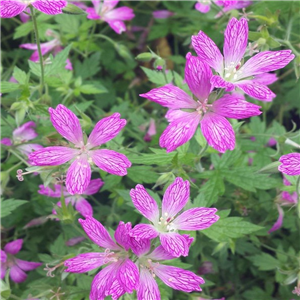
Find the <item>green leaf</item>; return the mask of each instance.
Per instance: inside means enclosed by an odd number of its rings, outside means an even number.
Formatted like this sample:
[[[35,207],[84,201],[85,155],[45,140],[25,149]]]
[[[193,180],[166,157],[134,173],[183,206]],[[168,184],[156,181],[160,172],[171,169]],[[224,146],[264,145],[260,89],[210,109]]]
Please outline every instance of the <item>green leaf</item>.
[[[33,24],[30,20],[29,22],[21,24],[21,25],[16,28],[13,38],[16,39],[21,37],[26,36],[31,32],[33,31]]]
[[[171,72],[166,73],[164,77],[163,71],[159,71],[151,70],[147,68],[143,67],[141,67],[144,72],[147,76],[149,80],[150,81],[155,84],[160,86],[171,82],[173,77]]]
[[[128,169],[128,177],[134,181],[136,183],[155,183],[158,178],[159,175],[155,172],[153,172],[151,167],[145,166],[135,166]]]
[[[107,91],[106,89],[102,89],[98,88],[95,86],[91,84],[84,84],[86,85],[81,85],[79,88],[80,92],[84,94],[95,94],[106,93]]]
[[[40,65],[39,63],[36,63],[32,61],[28,60],[30,71],[35,75],[39,77],[41,76],[41,72]]]
[[[20,85],[16,83],[4,81],[2,82],[1,83],[0,92],[3,93],[8,93],[13,91],[18,90]]]
[[[96,52],[89,57],[85,59],[82,63],[80,61],[76,61],[75,64],[75,69],[76,77],[78,77],[80,76],[83,80],[93,76],[97,74],[100,70],[100,58],[101,54],[100,52]]]
[[[21,200],[10,199],[3,201],[1,199],[1,218],[8,216],[16,209],[20,206],[28,202],[29,201]]]
[[[15,65],[13,72],[13,77],[17,80],[19,84],[27,84],[27,74],[23,71],[17,67]]]
[[[263,253],[247,258],[252,261],[254,265],[258,267],[259,270],[266,271],[276,269],[280,264],[278,260],[272,256],[266,253]]]

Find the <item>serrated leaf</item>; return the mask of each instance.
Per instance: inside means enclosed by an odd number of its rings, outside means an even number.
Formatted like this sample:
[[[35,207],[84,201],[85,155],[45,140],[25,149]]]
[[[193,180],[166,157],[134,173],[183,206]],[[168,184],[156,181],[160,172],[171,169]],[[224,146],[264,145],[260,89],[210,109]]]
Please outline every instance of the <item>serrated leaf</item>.
[[[266,253],[263,253],[247,258],[252,261],[254,265],[258,267],[259,270],[266,271],[276,269],[280,264],[278,260],[272,256]]]
[[[158,178],[159,175],[157,173],[153,172],[151,167],[145,166],[135,166],[128,169],[128,174],[126,175],[136,183],[155,183]]]
[[[27,83],[27,76],[26,72],[25,72],[17,67],[15,65],[13,72],[13,77],[17,80],[19,84],[23,84]]]
[[[28,202],[28,201],[23,200],[7,199],[9,200],[1,201],[1,218],[8,216],[17,208],[22,205]]]
[[[1,83],[0,92],[3,93],[8,93],[13,91],[18,90],[20,85],[16,83],[4,81],[2,82]]]
[[[167,76],[164,76],[163,71],[159,71],[151,70],[147,68],[143,67],[141,67],[144,72],[150,81],[155,84],[159,86],[164,85],[171,82],[173,77],[171,72],[169,72],[165,74]]]

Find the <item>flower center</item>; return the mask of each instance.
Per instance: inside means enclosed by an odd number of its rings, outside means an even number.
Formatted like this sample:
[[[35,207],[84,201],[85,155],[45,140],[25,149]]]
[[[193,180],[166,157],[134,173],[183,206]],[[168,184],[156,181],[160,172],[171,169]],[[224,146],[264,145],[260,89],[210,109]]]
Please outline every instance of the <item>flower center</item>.
[[[197,102],[198,106],[197,105],[196,111],[202,116],[209,111],[209,110],[212,106],[212,104],[207,104],[208,99],[205,99],[203,102],[198,100]]]
[[[174,219],[174,217],[171,217],[167,214],[169,213],[164,213],[164,214],[161,218],[160,216],[160,220],[157,224],[157,229],[161,232],[172,232],[176,230],[175,226],[172,223],[172,222]]]
[[[34,0],[22,0],[20,1],[26,4],[26,5],[30,5]]]
[[[236,81],[240,74],[242,73],[240,72],[241,62],[239,62],[236,66],[234,62],[230,62],[230,64],[226,67],[224,69],[224,79],[227,81],[232,82]]]

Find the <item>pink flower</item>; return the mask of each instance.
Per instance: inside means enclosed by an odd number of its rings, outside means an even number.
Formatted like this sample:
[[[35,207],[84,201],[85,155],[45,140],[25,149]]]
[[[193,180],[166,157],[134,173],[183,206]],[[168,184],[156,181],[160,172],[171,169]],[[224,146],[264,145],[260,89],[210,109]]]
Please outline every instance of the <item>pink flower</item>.
[[[279,162],[281,162],[281,164],[278,168],[278,170],[285,174],[290,175],[300,175],[300,153],[289,153],[291,154],[284,155],[280,157]]]
[[[155,120],[151,118],[150,119],[149,126],[148,130],[145,135],[144,138],[144,139],[146,142],[150,142],[152,140],[152,136],[156,135],[156,129]]]
[[[85,237],[76,237],[69,239],[65,244],[68,246],[73,246],[83,241],[84,239],[85,241]]]
[[[198,274],[203,275],[205,274],[209,274],[213,272],[213,266],[212,262],[208,261],[204,261],[201,265],[198,270]]]
[[[27,276],[24,271],[29,271],[35,269],[43,263],[32,262],[21,260],[16,258],[15,255],[22,249],[23,239],[17,239],[17,240],[10,242],[5,245],[4,250],[5,251],[1,250],[1,278],[2,280],[5,276],[7,269],[11,269],[9,271],[10,278],[16,283],[20,283],[26,280]]]
[[[0,143],[9,147],[12,146],[16,146],[15,148],[25,155],[29,157],[30,153],[34,150],[38,150],[43,148],[44,147],[38,144],[27,144],[27,142],[37,137],[38,135],[35,130],[36,125],[34,121],[30,121],[26,123],[25,123],[21,126],[17,128],[13,131],[12,138],[12,139],[8,138],[5,138],[1,139]]]
[[[58,35],[51,30],[47,30],[46,35],[54,37],[55,38],[50,41],[45,43],[40,44],[41,48],[41,52],[43,56],[50,52],[52,52],[54,56],[56,55],[64,49],[61,46],[61,42]],[[34,50],[33,54],[31,55],[30,60],[35,62],[39,62],[39,55],[38,51],[37,44],[25,43],[27,44],[22,44],[18,47],[26,49],[33,50]],[[72,65],[69,59],[67,59],[65,69],[72,70],[73,70]]]
[[[113,299],[117,299],[125,293],[131,293],[137,288],[139,272],[136,264],[130,260],[128,251],[131,245],[131,238],[128,236],[131,229],[131,223],[126,223],[120,222],[116,230],[114,235],[116,242],[111,238],[108,232],[101,223],[91,217],[88,217],[84,220],[80,219],[78,220],[81,224],[88,237],[98,246],[106,250],[103,252],[94,252],[81,254],[65,261],[66,272],[79,273],[84,273],[107,264],[93,279],[90,295],[90,299],[93,300],[103,299],[107,296],[111,295]]]
[[[143,239],[139,240],[131,239],[131,248],[133,252],[138,258],[136,263],[139,267],[139,285],[137,291],[137,300],[161,300],[159,289],[155,279],[156,275],[166,285],[176,290],[180,290],[186,292],[201,291],[200,284],[204,284],[204,280],[192,272],[177,267],[161,264],[161,261],[174,259],[175,257],[169,253],[161,246],[159,246],[150,253],[151,245],[150,241]]]
[[[156,10],[158,11],[153,11],[152,14],[155,19],[165,19],[170,17],[174,15],[175,13],[172,12],[167,10]]]
[[[98,0],[93,0],[92,2],[95,8],[88,8],[86,11],[88,14],[87,18],[96,20],[100,19],[108,23],[111,28],[118,34],[120,34],[126,30],[126,24],[122,21],[127,21],[131,20],[135,16],[132,9],[128,7],[121,7],[114,9],[114,7],[118,4],[119,0],[106,0],[102,1]]]
[[[0,17],[5,18],[12,18],[26,10],[29,5],[31,5],[38,10],[46,14],[53,15],[60,14],[62,13],[62,9],[67,5],[67,1],[63,0],[28,0],[24,1],[20,0],[0,0]]]
[[[38,226],[44,224],[48,219],[48,217],[46,216],[43,216],[33,219],[24,226],[23,229],[26,229],[32,227]]]
[[[243,65],[241,63],[247,47],[248,35],[248,24],[246,19],[242,17],[239,21],[233,17],[229,22],[225,31],[225,38],[223,51],[224,57],[214,42],[200,30],[197,36],[192,36],[192,44],[200,59],[209,64],[219,75],[214,75],[211,80],[213,85],[220,88],[226,88],[226,91],[231,91],[237,87],[253,98],[264,101],[271,101],[276,95],[264,84],[252,79],[252,76],[263,74],[283,68],[295,57],[291,50],[271,51],[266,51],[259,53],[252,57]]]
[[[54,166],[61,165],[73,160],[66,174],[66,186],[68,191],[71,195],[78,194],[83,194],[89,185],[91,180],[91,169],[90,164],[95,163],[101,169],[109,173],[116,175],[123,176],[127,174],[127,170],[131,165],[131,163],[124,154],[119,153],[112,150],[102,149],[90,150],[107,142],[115,137],[126,124],[126,119],[120,119],[120,114],[116,113],[99,121],[95,126],[85,144],[82,131],[79,120],[73,112],[61,104],[55,109],[49,107],[50,118],[53,125],[58,132],[60,134],[74,145],[74,148],[69,147],[57,146],[48,147],[31,153],[30,158],[36,166]]]
[[[159,236],[163,248],[175,257],[183,256],[187,256],[189,251],[189,246],[192,239],[187,235],[180,235],[177,230],[185,230],[189,231],[194,230],[201,230],[209,227],[219,219],[219,216],[215,215],[217,209],[213,208],[206,208],[202,207],[189,209],[177,216],[177,215],[187,203],[189,196],[189,181],[184,181],[179,177],[175,179],[174,183],[169,186],[165,192],[162,203],[162,210],[160,214],[158,206],[154,199],[150,196],[142,185],[138,184],[135,189],[131,189],[130,193],[133,203],[137,210],[146,218],[151,221],[153,225],[147,224],[139,224],[134,227],[131,232],[130,235],[136,239],[152,239]]]
[[[66,204],[71,203],[80,214],[85,217],[93,215],[93,211],[92,207],[87,200],[83,198],[80,194],[75,195],[71,195],[64,186],[63,189],[63,193],[65,197]],[[54,190],[53,190],[49,187],[45,187],[44,185],[40,185],[40,190],[39,188],[38,193],[46,196],[56,198],[60,198],[61,196],[61,190],[62,186],[57,184],[55,185],[54,186]],[[97,193],[104,183],[101,179],[94,179],[92,180],[91,180],[87,188],[83,193],[85,195],[91,195]],[[61,207],[61,201],[56,204]],[[53,214],[57,214],[55,210],[53,210]]]
[[[237,95],[226,95],[209,105],[208,100],[213,87],[210,81],[213,76],[210,67],[198,57],[193,57],[189,52],[187,59],[185,70],[185,80],[191,91],[197,99],[196,101],[184,91],[174,85],[170,84],[154,89],[147,93],[139,96],[144,97],[161,105],[170,108],[166,116],[170,124],[162,134],[159,142],[161,147],[165,147],[168,153],[190,140],[193,136],[199,124],[201,125],[201,130],[209,145],[213,147],[220,152],[224,152],[235,148],[235,135],[232,127],[226,118],[242,119],[261,114],[259,110],[260,106],[247,102],[241,97]]]

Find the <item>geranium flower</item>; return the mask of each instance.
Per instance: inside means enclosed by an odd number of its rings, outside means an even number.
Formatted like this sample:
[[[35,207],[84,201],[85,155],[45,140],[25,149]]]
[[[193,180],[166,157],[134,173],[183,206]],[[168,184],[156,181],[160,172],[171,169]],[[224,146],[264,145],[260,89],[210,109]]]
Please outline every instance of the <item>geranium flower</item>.
[[[300,153],[289,153],[291,154],[284,155],[280,157],[279,162],[281,162],[281,164],[278,168],[278,170],[285,174],[293,176],[294,175],[300,175]]]
[[[47,30],[45,35],[50,36],[55,38],[51,40],[51,41],[43,43],[40,44],[41,48],[41,52],[43,56],[50,52],[55,56],[56,55],[63,50],[63,47],[61,46],[61,42],[58,35],[54,32],[51,30]],[[33,54],[31,55],[30,60],[34,62],[39,62],[39,56],[37,44],[25,43],[27,44],[22,44],[18,47],[30,50],[34,50]],[[65,69],[72,70],[73,70],[72,65],[69,59],[67,59]]]
[[[266,85],[252,80],[252,76],[262,74],[280,69],[286,66],[295,57],[290,50],[270,51],[266,51],[259,53],[252,57],[244,64],[241,63],[247,47],[248,35],[248,24],[246,19],[242,17],[239,21],[233,17],[228,24],[224,34],[225,38],[223,51],[224,57],[216,45],[204,32],[200,31],[197,36],[192,36],[192,44],[199,58],[209,64],[218,74],[212,77],[212,83],[215,87],[226,88],[226,91],[231,91],[237,87],[253,98],[264,101],[270,101],[276,96]]]
[[[108,232],[103,226],[102,224],[92,217],[88,217],[84,220],[80,219],[78,220],[86,233],[91,240],[100,247],[106,250],[103,252],[93,252],[81,254],[73,258],[66,260],[64,264],[67,267],[66,272],[79,273],[84,273],[104,265],[108,265],[94,277],[91,288],[90,299],[93,300],[103,299],[107,296],[111,295],[113,299],[117,299],[125,293],[131,293],[137,288],[138,284],[139,271],[135,263],[130,260],[128,251],[131,245],[129,233],[131,229],[131,223],[126,223],[120,222],[116,230],[114,235],[116,242],[111,238]]]
[[[61,104],[55,109],[49,107],[50,119],[57,132],[73,144],[74,148],[69,147],[57,146],[48,147],[31,153],[30,159],[36,166],[52,166],[61,165],[69,161],[73,160],[66,174],[66,186],[68,191],[71,195],[84,193],[90,183],[91,177],[91,169],[90,164],[95,163],[101,169],[112,174],[123,176],[127,174],[127,169],[132,165],[125,155],[108,149],[101,149],[91,150],[101,145],[114,138],[126,124],[126,119],[120,119],[120,114],[116,113],[99,121],[95,126],[90,135],[86,143],[84,142],[83,135],[79,120],[73,112]]]
[[[158,11],[153,11],[152,14],[155,19],[165,19],[173,16],[175,13],[168,10],[156,10]]]
[[[31,5],[38,10],[46,14],[53,15],[60,14],[62,13],[62,9],[67,5],[67,1],[63,0],[0,0],[0,17],[5,18],[12,18],[26,10],[26,8],[30,5]]]
[[[214,102],[210,104],[210,96],[213,86],[210,81],[213,75],[209,66],[198,57],[194,57],[189,53],[187,56],[185,71],[185,80],[191,91],[197,99],[197,102],[188,94],[179,88],[171,84],[168,84],[162,87],[156,88],[145,94],[139,96],[144,97],[161,105],[170,108],[166,116],[170,124],[162,134],[159,143],[161,147],[165,147],[168,152],[174,151],[176,148],[190,140],[193,136],[199,124],[201,125],[201,130],[209,145],[213,147],[220,152],[224,152],[235,148],[235,135],[231,125],[225,118],[241,119],[262,114],[259,110],[260,106],[255,105],[244,100],[243,97],[236,94],[232,95],[226,95]]]
[[[44,147],[38,144],[27,144],[28,141],[32,140],[38,136],[38,135],[35,130],[36,125],[34,121],[29,121],[14,130],[12,134],[12,138],[5,138],[1,139],[0,143],[4,145],[9,147],[13,147],[22,153],[28,157],[33,150],[38,150],[43,148]]]
[[[17,258],[14,256],[22,249],[23,239],[17,239],[17,240],[10,242],[5,245],[4,250],[5,251],[1,250],[1,278],[2,280],[5,276],[7,269],[9,269],[9,274],[11,279],[16,283],[20,283],[26,280],[27,274],[23,271],[28,271],[33,270],[42,265],[42,263],[25,261]]]
[[[108,23],[111,28],[118,34],[120,34],[126,30],[126,24],[122,21],[127,21],[131,20],[135,16],[132,9],[128,7],[121,7],[114,9],[114,7],[118,4],[119,0],[106,0],[102,1],[98,0],[93,0],[92,2],[95,8],[88,8],[86,11],[88,14],[87,18],[96,20],[100,19]]]
[[[162,210],[160,214],[158,206],[154,199],[150,196],[142,185],[137,185],[136,188],[131,190],[130,193],[133,203],[137,210],[146,218],[151,221],[153,225],[147,224],[139,224],[134,227],[131,232],[130,235],[136,239],[153,239],[159,236],[161,244],[165,250],[169,252],[172,255],[178,257],[182,255],[187,257],[189,249],[189,244],[190,240],[185,236],[179,234],[177,230],[202,230],[209,227],[219,219],[219,216],[215,215],[217,209],[213,208],[206,208],[202,207],[189,209],[178,215],[179,212],[183,209],[187,202],[189,197],[189,181],[184,181],[178,177],[167,189],[165,192],[162,203]]]
[[[93,211],[92,207],[89,202],[85,199],[79,194],[75,195],[71,195],[64,186],[63,189],[63,193],[65,197],[65,201],[67,206],[70,202],[80,214],[85,217],[93,215]],[[38,193],[50,197],[57,198],[61,198],[61,192],[62,186],[58,184],[54,184],[54,191],[49,187],[45,187],[44,185],[40,185],[39,188]],[[98,192],[101,187],[103,186],[104,182],[100,179],[94,179],[90,181],[90,182],[87,188],[83,193],[85,195],[92,195]],[[61,203],[60,201],[56,204],[61,207]],[[55,210],[53,210],[53,214],[57,214]]]

